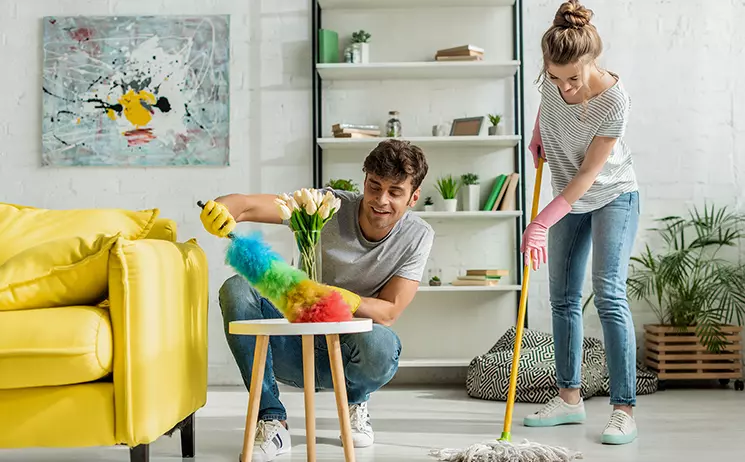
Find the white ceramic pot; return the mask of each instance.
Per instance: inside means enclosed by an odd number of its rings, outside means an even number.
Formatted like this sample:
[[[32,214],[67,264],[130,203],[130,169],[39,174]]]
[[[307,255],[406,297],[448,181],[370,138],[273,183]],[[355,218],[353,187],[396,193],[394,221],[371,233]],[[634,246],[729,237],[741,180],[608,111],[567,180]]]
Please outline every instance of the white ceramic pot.
[[[435,209],[434,205],[425,205],[424,207],[424,211],[427,212],[431,212],[435,210]]]
[[[353,61],[356,63],[369,63],[370,59],[370,48],[369,43],[355,43],[352,45],[353,49],[353,53],[356,51],[358,55],[358,60]]]
[[[462,188],[463,192],[463,198],[464,210],[469,211],[479,211],[480,193],[480,184],[474,184],[472,185],[468,185],[464,188]]]
[[[457,210],[457,198],[453,198],[455,199],[443,199],[443,203],[444,211],[447,212],[456,212]]]

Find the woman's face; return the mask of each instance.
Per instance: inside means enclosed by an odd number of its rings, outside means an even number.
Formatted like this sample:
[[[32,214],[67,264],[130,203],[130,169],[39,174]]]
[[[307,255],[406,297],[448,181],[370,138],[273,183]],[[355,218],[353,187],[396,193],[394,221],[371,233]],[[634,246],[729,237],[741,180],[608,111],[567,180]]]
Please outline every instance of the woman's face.
[[[547,76],[551,82],[555,84],[559,89],[564,97],[574,97],[584,85],[584,83],[589,81],[590,73],[590,65],[578,62],[564,65],[557,65],[550,63],[547,66]]]

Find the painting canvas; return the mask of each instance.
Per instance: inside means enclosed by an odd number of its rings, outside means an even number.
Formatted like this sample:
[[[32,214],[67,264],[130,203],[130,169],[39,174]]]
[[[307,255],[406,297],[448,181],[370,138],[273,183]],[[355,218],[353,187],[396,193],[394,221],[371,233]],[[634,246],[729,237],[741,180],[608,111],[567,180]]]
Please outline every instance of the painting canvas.
[[[176,16],[44,17],[43,83],[42,166],[224,166],[229,164],[229,15],[188,17]]]

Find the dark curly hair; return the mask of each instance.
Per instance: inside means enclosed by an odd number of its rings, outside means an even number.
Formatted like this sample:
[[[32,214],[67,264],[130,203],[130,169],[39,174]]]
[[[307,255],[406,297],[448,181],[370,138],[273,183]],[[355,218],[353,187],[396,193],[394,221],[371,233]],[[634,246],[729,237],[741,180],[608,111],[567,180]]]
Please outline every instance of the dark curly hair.
[[[373,174],[387,180],[397,183],[403,182],[411,176],[412,192],[416,191],[421,185],[428,172],[428,165],[424,154],[421,148],[407,141],[396,139],[389,139],[380,142],[369,154],[366,158],[363,165],[363,172]]]

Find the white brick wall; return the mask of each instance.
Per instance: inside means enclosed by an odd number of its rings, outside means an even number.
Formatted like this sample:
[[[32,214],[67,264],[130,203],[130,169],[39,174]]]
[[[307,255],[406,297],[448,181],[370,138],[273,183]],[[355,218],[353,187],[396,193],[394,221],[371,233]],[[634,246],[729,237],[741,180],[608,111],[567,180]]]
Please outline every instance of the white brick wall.
[[[181,240],[196,236],[209,254],[211,264],[210,369],[212,383],[237,382],[236,369],[225,343],[216,295],[219,285],[232,272],[222,264],[222,243],[203,232],[194,201],[229,192],[274,192],[290,190],[310,184],[310,20],[306,0],[261,1],[131,0],[0,0],[0,57],[4,64],[0,83],[0,200],[53,208],[92,207],[161,208],[162,214],[178,221]],[[164,13],[232,14],[231,69],[231,168],[203,169],[40,169],[41,17],[45,15],[154,14]],[[715,7],[702,1],[670,0],[595,0],[587,4],[596,11],[596,22],[606,43],[605,65],[622,76],[635,104],[628,134],[641,184],[643,219],[637,247],[642,243],[651,219],[663,214],[684,212],[686,205],[711,200],[740,207],[745,163],[745,91],[740,81],[744,72],[745,4],[742,0],[720,1]],[[560,1],[528,0],[525,7],[526,95],[529,127],[539,99],[532,83],[539,69],[539,37],[549,24]],[[460,116],[462,96],[444,88],[432,98],[431,114],[411,121],[422,135],[438,116],[446,120]],[[531,327],[550,330],[550,313],[547,302],[547,273],[543,269],[531,279]],[[383,118],[393,103],[401,108],[423,95],[414,90],[407,98],[392,97],[371,107],[361,107],[358,113]],[[288,252],[288,236],[281,228],[263,228],[281,252]],[[353,89],[331,98],[331,110],[360,97]],[[463,29],[440,27],[433,39],[448,41],[448,33],[462,38]],[[587,316],[588,335],[602,335],[595,314]],[[455,242],[447,254],[459,252],[464,261],[475,257],[462,254],[471,244]],[[431,319],[456,301],[448,296],[427,315]],[[635,306],[637,325],[652,319],[647,311]],[[542,204],[551,199],[546,175]],[[473,40],[486,43],[474,28],[468,28]],[[368,28],[385,30],[373,17]],[[382,32],[389,47],[396,38]],[[531,192],[533,183],[530,169],[526,186]],[[467,98],[477,100],[480,96],[471,89]],[[457,230],[446,227],[444,233],[457,236]],[[489,303],[488,297],[475,299],[473,303]],[[351,168],[358,171],[360,166],[350,159]]]

